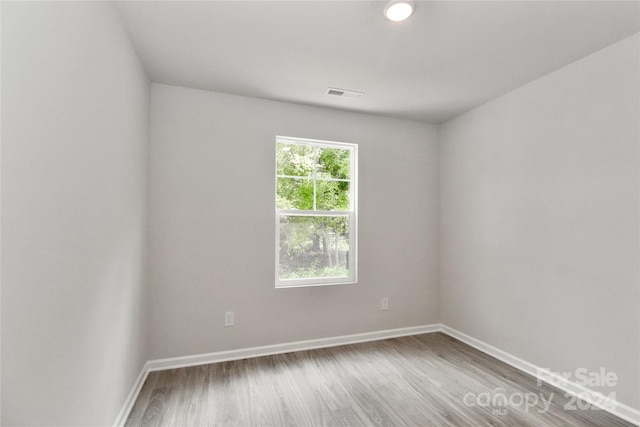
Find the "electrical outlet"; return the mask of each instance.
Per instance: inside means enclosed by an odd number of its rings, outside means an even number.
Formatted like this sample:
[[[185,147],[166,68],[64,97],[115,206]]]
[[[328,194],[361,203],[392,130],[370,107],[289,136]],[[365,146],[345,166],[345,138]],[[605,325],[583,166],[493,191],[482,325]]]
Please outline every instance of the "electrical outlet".
[[[389,299],[386,297],[381,297],[380,300],[380,310],[381,310],[385,311],[389,309]]]
[[[224,313],[224,326],[226,327],[230,327],[234,325],[234,313],[233,311],[229,311]]]

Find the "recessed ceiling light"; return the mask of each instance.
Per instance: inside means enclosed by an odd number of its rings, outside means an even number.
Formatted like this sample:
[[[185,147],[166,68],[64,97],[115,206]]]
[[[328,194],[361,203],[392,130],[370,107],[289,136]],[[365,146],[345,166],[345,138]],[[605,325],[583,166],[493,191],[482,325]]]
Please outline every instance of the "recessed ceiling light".
[[[392,21],[396,22],[405,20],[411,16],[414,11],[416,7],[414,0],[390,0],[386,5],[384,9],[384,14],[386,18]]]

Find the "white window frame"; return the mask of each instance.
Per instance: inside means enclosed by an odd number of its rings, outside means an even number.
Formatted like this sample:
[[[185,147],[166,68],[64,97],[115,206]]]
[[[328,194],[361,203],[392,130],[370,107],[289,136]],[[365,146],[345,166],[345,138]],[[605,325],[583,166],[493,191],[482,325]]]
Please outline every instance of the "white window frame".
[[[281,136],[276,136],[275,140],[276,154],[278,143],[285,143],[326,148],[348,149],[352,152],[349,184],[350,200],[350,210],[346,211],[298,210],[290,210],[278,209],[276,203],[277,179],[277,156],[274,156],[275,171],[274,176],[275,185],[274,196],[275,216],[275,288],[282,288],[350,284],[357,283],[357,205],[357,182],[358,144],[310,139]],[[349,277],[324,277],[314,278],[280,279],[279,275],[280,263],[280,216],[349,216]]]

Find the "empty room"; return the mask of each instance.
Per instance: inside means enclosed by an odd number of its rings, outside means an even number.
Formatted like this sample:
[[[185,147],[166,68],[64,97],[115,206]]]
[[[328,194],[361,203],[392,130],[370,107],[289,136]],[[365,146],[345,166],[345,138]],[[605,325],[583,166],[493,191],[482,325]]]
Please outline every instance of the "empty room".
[[[640,426],[640,1],[1,1],[1,36],[0,423],[8,426]]]

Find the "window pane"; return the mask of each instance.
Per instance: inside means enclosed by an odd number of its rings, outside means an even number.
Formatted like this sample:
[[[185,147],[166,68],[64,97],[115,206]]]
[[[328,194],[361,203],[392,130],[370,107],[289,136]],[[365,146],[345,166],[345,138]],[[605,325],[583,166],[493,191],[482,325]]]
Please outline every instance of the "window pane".
[[[315,147],[307,145],[278,143],[276,155],[277,167],[277,175],[304,176],[309,177],[313,175],[313,171],[316,161],[316,152]]]
[[[346,211],[350,210],[350,201],[349,182],[341,181],[316,181],[317,191],[317,196],[316,205],[318,210],[339,210]]]
[[[341,216],[304,216],[282,215],[280,219],[279,272],[280,279],[343,277],[349,277],[349,217]]]
[[[351,151],[346,149],[330,148],[322,148],[318,160],[318,177],[338,179],[350,179],[351,157]]]
[[[311,179],[299,178],[277,178],[276,201],[277,209],[288,209],[309,210],[313,210],[314,206],[313,201],[314,195],[313,182]]]

